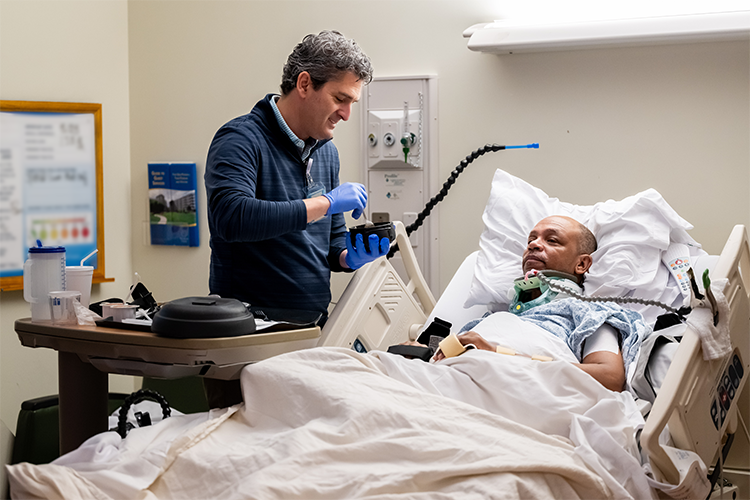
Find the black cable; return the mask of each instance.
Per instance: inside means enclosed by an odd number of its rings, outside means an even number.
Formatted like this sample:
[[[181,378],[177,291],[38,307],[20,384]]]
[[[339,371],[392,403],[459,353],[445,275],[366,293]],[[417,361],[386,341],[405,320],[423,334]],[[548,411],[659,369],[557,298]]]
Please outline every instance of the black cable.
[[[165,398],[157,392],[150,389],[142,389],[133,393],[126,398],[123,405],[120,409],[118,417],[118,422],[117,433],[124,439],[128,433],[127,420],[127,415],[131,406],[140,402],[146,399],[151,399],[159,403],[162,409],[163,418],[168,418],[171,414],[171,409]]]
[[[457,177],[461,174],[468,165],[481,156],[489,152],[495,152],[505,150],[507,146],[494,144],[488,144],[474,151],[463,160],[460,163],[451,173],[449,177],[444,183],[441,190],[426,204],[424,208],[418,215],[414,223],[406,226],[406,230],[407,236],[419,228],[430,214],[433,208],[444,199],[449,190],[456,181]],[[398,250],[398,244],[394,242],[387,256],[390,259]]]
[[[726,435],[727,439],[722,448],[713,471],[713,472],[707,476],[711,486],[707,500],[712,496],[714,487],[721,476],[723,469],[723,464],[727,457],[734,439],[734,433],[730,433]],[[723,484],[719,487],[723,489]]]

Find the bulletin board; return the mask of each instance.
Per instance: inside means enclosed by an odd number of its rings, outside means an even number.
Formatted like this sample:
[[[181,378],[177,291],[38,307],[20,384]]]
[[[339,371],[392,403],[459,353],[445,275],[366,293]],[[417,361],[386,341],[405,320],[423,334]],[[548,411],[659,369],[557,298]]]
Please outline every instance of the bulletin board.
[[[101,104],[1,100],[0,105],[0,229],[0,291],[23,289],[23,267],[29,248],[41,241],[44,246],[65,246],[67,265],[79,265],[81,260],[97,248],[99,252],[84,263],[95,266],[93,283],[115,281],[105,277],[103,194],[102,118]]]

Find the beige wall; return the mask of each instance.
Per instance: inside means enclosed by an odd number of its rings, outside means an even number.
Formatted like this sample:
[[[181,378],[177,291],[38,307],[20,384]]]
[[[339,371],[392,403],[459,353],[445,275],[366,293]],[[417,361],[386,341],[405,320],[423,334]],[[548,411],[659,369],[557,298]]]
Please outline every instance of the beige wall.
[[[438,74],[439,114],[439,183],[469,152],[487,143],[541,143],[541,150],[505,152],[483,157],[466,170],[440,208],[440,289],[444,288],[463,257],[475,249],[482,226],[480,218],[495,168],[502,167],[566,201],[585,205],[609,198],[619,199],[650,187],[658,189],[680,214],[697,226],[692,234],[712,252],[719,252],[733,224],[750,222],[749,45],[748,41],[497,56],[470,52],[460,33],[471,24],[495,19],[494,1],[361,1],[131,2],[130,9],[132,198],[133,264],[147,283],[153,283],[158,300],[207,291],[209,253],[204,192],[200,192],[202,246],[197,249],[151,248],[141,235],[147,218],[146,163],[151,160],[192,160],[203,173],[206,151],[213,134],[222,123],[249,110],[266,92],[277,92],[282,66],[290,50],[306,33],[335,28],[356,39],[372,59],[377,76]],[[335,141],[342,156],[342,180],[361,181],[359,113],[356,109],[349,123],[337,126]]]
[[[127,6],[126,1],[39,1],[27,2],[3,0],[0,4],[0,97],[4,100],[41,100],[102,103],[103,129],[106,270],[108,277],[115,278],[115,282],[93,286],[92,301],[110,297],[123,297],[127,294],[131,273],[131,221]],[[28,304],[23,300],[22,291],[0,293],[0,420],[14,433],[21,402],[28,399],[57,393],[57,358],[54,350],[22,348],[12,327],[16,319],[30,316]],[[111,389],[123,392],[132,392],[134,383],[131,377],[112,377]],[[8,446],[6,439],[0,439],[0,447]],[[0,453],[5,457],[7,449]]]
[[[377,76],[438,74],[439,112],[439,177],[442,181],[467,153],[486,143],[541,143],[541,150],[504,152],[481,158],[465,171],[440,208],[440,289],[444,288],[465,255],[475,250],[482,227],[481,218],[494,168],[502,167],[566,201],[583,204],[629,195],[652,186],[660,191],[678,212],[697,226],[692,235],[716,254],[734,223],[750,224],[750,41],[497,56],[470,52],[460,33],[470,25],[495,19],[494,1],[170,1],[18,2],[0,1],[2,55],[0,94],[1,98],[101,102],[104,106],[105,200],[108,273],[116,283],[94,287],[94,299],[125,295],[132,271],[137,271],[159,301],[207,292],[209,252],[204,193],[200,182],[201,247],[193,249],[147,246],[147,161],[196,161],[201,176],[210,139],[221,123],[248,111],[265,93],[277,91],[283,62],[293,46],[307,33],[334,28],[356,39],[373,60]],[[51,351],[21,348],[13,329],[13,320],[29,314],[19,292],[2,292],[0,416],[12,431],[21,400],[56,392],[56,357]],[[338,125],[335,141],[342,157],[342,181],[359,181],[359,113],[356,109],[349,123]]]

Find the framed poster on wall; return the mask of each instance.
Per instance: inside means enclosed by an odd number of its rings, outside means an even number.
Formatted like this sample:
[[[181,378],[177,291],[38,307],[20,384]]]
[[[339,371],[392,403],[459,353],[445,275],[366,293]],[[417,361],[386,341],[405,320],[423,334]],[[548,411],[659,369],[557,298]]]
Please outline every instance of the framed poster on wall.
[[[197,222],[197,183],[196,164],[191,162],[148,162],[149,182],[150,239],[152,245],[169,245],[199,247],[199,228]]]
[[[66,248],[67,265],[79,265],[81,260],[95,249],[100,251],[85,264],[95,266],[93,282],[97,283],[114,280],[105,276],[104,228],[103,209],[103,173],[101,104],[23,101],[4,101],[0,102],[0,234],[0,289],[4,291],[23,289],[23,266],[29,248],[41,242],[45,246],[62,246]]]

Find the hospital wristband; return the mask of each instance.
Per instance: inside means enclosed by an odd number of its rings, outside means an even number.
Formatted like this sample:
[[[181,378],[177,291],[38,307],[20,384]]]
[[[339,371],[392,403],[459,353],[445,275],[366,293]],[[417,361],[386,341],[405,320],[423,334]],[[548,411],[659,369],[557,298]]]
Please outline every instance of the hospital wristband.
[[[545,362],[552,361],[555,359],[551,357],[543,355],[534,355],[530,357],[533,360]]]
[[[529,356],[524,354],[518,353],[514,350],[506,347],[500,346],[496,346],[496,353],[513,356],[519,355],[524,357],[528,357],[533,360],[538,361],[546,362],[551,361],[555,358],[549,356],[541,355],[537,355]]]

